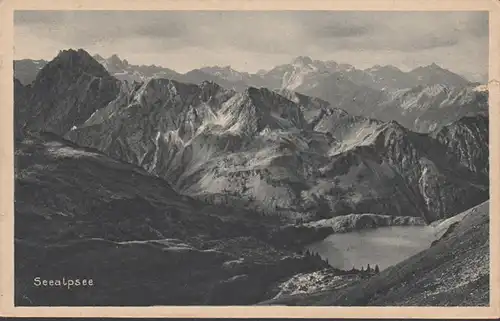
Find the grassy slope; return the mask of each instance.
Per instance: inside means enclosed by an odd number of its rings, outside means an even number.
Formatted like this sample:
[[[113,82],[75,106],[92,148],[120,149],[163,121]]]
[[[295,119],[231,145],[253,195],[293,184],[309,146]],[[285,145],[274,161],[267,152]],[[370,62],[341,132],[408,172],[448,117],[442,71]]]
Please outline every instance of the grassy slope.
[[[274,283],[297,273],[323,268],[325,264],[273,245],[271,238],[277,224],[276,219],[259,217],[254,213],[207,205],[176,193],[163,180],[150,176],[138,167],[118,162],[91,150],[79,148],[50,135],[26,138],[16,149],[15,223],[16,305],[124,305],[251,304],[263,300]],[[36,288],[32,279],[37,276],[47,279],[63,278],[93,278],[95,286],[88,288],[75,288],[69,291],[59,288]]]

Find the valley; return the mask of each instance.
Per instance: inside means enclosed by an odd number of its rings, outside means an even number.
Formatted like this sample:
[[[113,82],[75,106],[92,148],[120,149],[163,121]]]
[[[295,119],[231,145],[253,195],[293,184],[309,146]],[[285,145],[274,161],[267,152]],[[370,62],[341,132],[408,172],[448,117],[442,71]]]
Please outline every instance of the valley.
[[[361,71],[351,66],[301,57],[261,74],[240,73],[228,67],[206,67],[184,74],[158,66],[135,66],[115,56],[105,59],[82,50],[62,50],[52,61],[33,61],[35,76],[30,76],[30,63],[23,60],[14,79],[16,301],[18,305],[247,305],[259,304],[335,305],[403,303],[440,305],[448,300],[446,293],[459,292],[465,297],[452,303],[472,303],[461,282],[452,288],[439,287],[426,273],[435,273],[457,259],[481,267],[471,280],[485,286],[489,184],[489,126],[487,93],[459,76],[434,65],[406,73],[383,67]],[[98,286],[69,294],[58,288],[43,291],[30,285],[36,275],[50,280],[69,270],[74,278],[92,277]],[[430,283],[441,289],[424,299],[418,298],[411,288],[412,282]],[[367,265],[380,267],[381,272],[374,275],[359,270]],[[386,73],[399,75],[402,80],[388,83]],[[487,298],[483,294],[473,302],[483,304]],[[467,247],[480,249],[473,255],[465,252]]]

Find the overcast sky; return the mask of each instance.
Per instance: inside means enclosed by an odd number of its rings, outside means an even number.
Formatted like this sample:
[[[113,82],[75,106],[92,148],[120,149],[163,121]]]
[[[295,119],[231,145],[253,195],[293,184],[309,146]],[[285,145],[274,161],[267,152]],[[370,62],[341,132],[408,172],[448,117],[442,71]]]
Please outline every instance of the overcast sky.
[[[289,62],[296,56],[302,55],[321,60],[332,60],[342,63],[349,63],[359,68],[367,68],[377,64],[383,65],[392,64],[404,70],[434,63],[475,80],[487,75],[488,57],[488,12],[356,12],[308,11],[240,12],[152,11],[16,11],[14,18],[15,23],[14,48],[16,58],[51,59],[62,49],[73,48],[84,48],[92,54],[98,53],[106,58],[114,53],[134,64],[153,64],[160,65],[182,72],[203,66],[220,65],[230,65],[237,70],[253,72]]]

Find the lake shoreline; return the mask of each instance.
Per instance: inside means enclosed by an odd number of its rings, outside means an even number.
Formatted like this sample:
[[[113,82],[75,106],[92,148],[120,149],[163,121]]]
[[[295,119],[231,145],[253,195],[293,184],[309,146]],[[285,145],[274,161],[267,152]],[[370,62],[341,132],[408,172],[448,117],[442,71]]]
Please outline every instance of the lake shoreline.
[[[460,214],[450,218],[441,220],[428,224],[423,219],[412,217],[393,217],[385,215],[371,214],[352,214],[303,224],[311,228],[320,228],[331,227],[332,233],[322,240],[306,245],[306,250],[319,254],[321,258],[328,262],[334,268],[345,270],[366,268],[368,264],[372,267],[378,265],[382,270],[398,263],[430,247],[441,239],[446,232],[464,218],[464,214]]]
[[[311,228],[321,228],[328,227],[332,229],[332,233],[345,233],[367,229],[392,226],[426,226],[428,225],[423,218],[407,216],[392,216],[388,215],[365,213],[367,214],[351,214],[305,223],[304,226]]]
[[[352,268],[358,269],[362,269],[368,266],[375,267],[377,264],[381,270],[396,264],[413,255],[430,247],[433,241],[437,239],[433,228],[429,226],[387,226],[383,227],[364,229],[357,231],[338,233],[333,233],[322,241],[314,243],[306,248],[313,253],[317,253],[333,267],[344,270],[348,270]]]

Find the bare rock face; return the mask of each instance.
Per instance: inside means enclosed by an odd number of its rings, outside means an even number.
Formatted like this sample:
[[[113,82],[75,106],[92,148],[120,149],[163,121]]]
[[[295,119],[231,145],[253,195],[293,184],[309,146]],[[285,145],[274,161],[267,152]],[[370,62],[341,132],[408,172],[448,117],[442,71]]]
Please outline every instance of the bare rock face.
[[[478,115],[478,116],[463,117],[458,121],[443,127],[431,135],[449,150],[448,151],[454,155],[459,162],[473,172],[487,177],[489,173],[489,154],[488,150],[489,134],[489,119],[485,116]]]
[[[406,216],[397,216],[381,215],[365,213],[366,214],[352,214],[340,216],[328,219],[325,219],[307,223],[302,226],[307,227],[320,229],[328,227],[335,233],[344,233],[354,231],[389,226],[412,226],[425,225],[426,223],[422,218]]]
[[[369,226],[423,224],[451,217],[488,199],[489,193],[488,113],[479,110],[475,96],[449,94],[446,88],[438,85],[393,95],[388,101],[423,106],[424,112],[409,112],[403,122],[380,120],[347,111],[339,107],[367,108],[373,102],[374,111],[382,115],[396,107],[379,108],[387,93],[358,82],[364,75],[351,67],[299,57],[289,66],[274,70],[273,82],[287,68],[296,72],[286,76],[286,84],[298,87],[304,79],[316,79],[317,66],[330,70],[322,81],[341,70],[351,76],[330,80],[335,86],[329,93],[335,104],[285,89],[275,90],[245,86],[235,91],[208,80],[192,84],[154,76],[140,82],[120,82],[84,50],[65,50],[42,68],[33,84],[26,87],[14,78],[16,141],[16,300],[20,305],[51,305],[252,304],[272,298],[291,304],[401,304],[425,304],[442,301],[447,292],[461,295],[451,303],[473,302],[467,290],[478,284],[482,295],[476,302],[483,303],[487,254],[484,245],[486,215],[467,217],[429,250],[364,282],[356,275],[341,275],[319,259],[295,253],[299,249],[330,234],[334,225],[345,231]],[[36,274],[54,278],[69,270],[81,276],[97,271],[99,285],[88,292],[42,294],[28,284]],[[467,264],[482,262],[469,287],[455,281],[451,290],[438,283],[439,292],[427,293],[433,300],[421,300],[413,288],[424,289],[440,273],[451,276],[447,262],[458,255]],[[250,78],[229,68],[204,70],[218,77]],[[109,70],[128,70],[131,66],[117,57],[103,60]],[[403,123],[417,117],[429,133],[416,133]],[[390,68],[368,71],[372,74],[399,73]],[[446,77],[454,77],[432,66],[431,71]],[[36,262],[49,258],[50,265],[36,266]],[[465,280],[470,271],[455,270]]]
[[[408,88],[389,90],[379,90],[353,82],[345,74],[333,74],[316,86],[301,92],[307,95],[317,97],[326,101],[338,108],[343,109],[352,114],[378,119],[385,121],[396,120],[404,126],[415,131],[427,133],[437,129],[443,124],[450,123],[465,116],[488,115],[488,91],[478,91],[474,84],[465,84],[456,87],[441,84],[423,85],[414,85]]]
[[[434,64],[417,68],[406,73],[393,66],[382,66],[378,65],[362,70],[347,64],[339,64],[333,61],[321,61],[302,56],[296,58],[289,63],[277,66],[268,71],[263,71],[253,74],[237,71],[228,66],[214,66],[195,69],[183,74],[178,73],[168,68],[154,65],[133,65],[115,55],[106,59],[96,54],[94,58],[112,75],[119,80],[130,83],[146,81],[151,78],[166,78],[185,83],[201,84],[206,81],[217,83],[225,88],[243,92],[251,87],[263,87],[275,90],[286,96],[284,92],[294,91],[296,97],[302,94],[326,101],[332,106],[345,110],[351,114],[378,119],[385,121],[395,120],[407,128],[420,132],[429,132],[437,129],[444,123],[450,123],[463,117],[488,113],[488,93],[484,90],[477,90],[477,83],[473,83],[456,74]],[[48,61],[27,59],[14,62],[15,76],[24,84],[30,84],[40,70]]]
[[[283,90],[278,92],[250,87],[241,92],[223,88],[215,83],[206,81],[198,85],[179,82],[174,80],[153,78],[144,82],[118,86],[102,66],[84,52],[71,51],[62,53],[42,70],[34,85],[32,99],[35,113],[28,125],[32,128],[56,132],[79,145],[95,148],[114,158],[140,166],[150,173],[166,180],[179,192],[213,203],[254,209],[260,212],[301,220],[318,219],[353,213],[371,213],[384,215],[421,217],[428,222],[453,215],[488,198],[488,170],[487,117],[479,116],[460,120],[430,134],[417,134],[394,121],[386,122],[366,117],[352,115],[322,100]],[[40,96],[44,90],[52,94],[45,97]],[[88,88],[95,85],[95,96]],[[53,95],[54,90],[62,93],[58,96]],[[87,81],[91,73],[93,81]]]
[[[71,49],[60,52],[58,56],[42,68],[32,86],[29,102],[30,116],[26,123],[29,129],[34,131],[43,130],[62,135],[73,127],[80,125],[86,120],[97,110],[103,107],[116,97],[120,86],[119,82],[108,74],[104,67],[95,61],[88,53],[81,49],[77,51]]]
[[[23,85],[17,78],[14,78],[14,133],[14,137],[16,141],[23,138],[27,117],[29,117],[30,113],[28,101],[29,101],[30,95],[31,86],[27,85]]]
[[[378,106],[376,111],[371,116],[382,119],[387,119],[392,118],[398,121],[406,127],[419,132],[431,132],[435,130],[439,130],[441,126],[454,122],[465,116],[488,115],[488,91],[478,90],[474,84],[458,86],[454,86],[439,84],[418,86],[393,92]]]
[[[323,182],[317,189],[332,186],[327,181],[334,182],[332,193],[349,196],[337,198],[326,195],[327,202],[344,214],[369,212],[383,215],[385,211],[393,215],[404,215],[419,216],[429,221],[444,217],[465,209],[469,202],[476,204],[487,199],[488,179],[481,175],[467,168],[464,164],[460,163],[454,154],[448,152],[440,142],[428,135],[413,133],[393,121],[376,127],[375,131],[367,136],[352,148],[331,158],[329,164],[323,168]],[[478,147],[488,150],[484,145]],[[335,180],[328,179],[335,176]],[[350,190],[350,194],[345,193]]]

